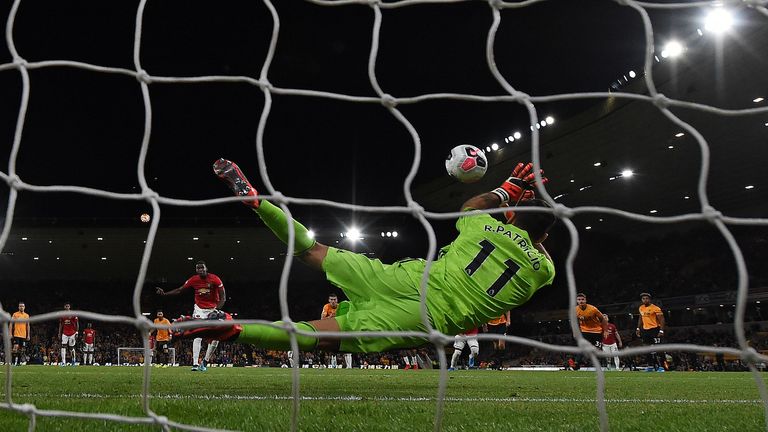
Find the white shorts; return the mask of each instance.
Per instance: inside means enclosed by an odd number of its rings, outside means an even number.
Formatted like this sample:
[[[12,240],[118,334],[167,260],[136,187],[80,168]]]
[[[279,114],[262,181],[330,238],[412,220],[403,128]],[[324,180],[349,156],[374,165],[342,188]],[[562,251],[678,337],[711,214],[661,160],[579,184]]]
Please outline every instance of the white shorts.
[[[474,348],[479,349],[479,343],[477,338],[473,338],[461,339],[457,336],[456,337],[453,347],[458,350],[463,350],[463,349],[467,343],[469,345],[470,349]]]
[[[88,352],[93,352],[94,350],[94,344],[90,344],[86,343],[85,342],[83,351]]]
[[[608,345],[604,344],[602,346],[602,350],[605,352],[618,352],[618,347],[616,343]]]
[[[198,319],[206,319],[215,309],[213,308],[209,309],[205,309],[201,308],[196,304],[194,305],[193,314],[193,318]]]
[[[70,336],[63,334],[62,335],[61,343],[62,347],[67,345],[73,347],[75,347],[77,334],[74,334]]]

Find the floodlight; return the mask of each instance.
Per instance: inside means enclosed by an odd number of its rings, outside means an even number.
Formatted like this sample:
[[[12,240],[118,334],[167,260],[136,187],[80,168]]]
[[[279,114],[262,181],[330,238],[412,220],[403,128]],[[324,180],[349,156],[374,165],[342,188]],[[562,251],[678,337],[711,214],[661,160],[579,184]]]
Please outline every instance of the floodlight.
[[[349,238],[353,241],[359,240],[361,236],[361,235],[360,231],[356,228],[350,228],[345,234],[345,236]]]
[[[669,41],[665,46],[661,53],[662,57],[666,58],[671,57],[669,58],[674,58],[678,56],[683,53],[684,49],[683,45],[677,41]]]
[[[709,13],[705,18],[705,29],[716,34],[721,34],[729,30],[733,23],[733,18],[731,13],[727,10],[720,8],[716,8]]]

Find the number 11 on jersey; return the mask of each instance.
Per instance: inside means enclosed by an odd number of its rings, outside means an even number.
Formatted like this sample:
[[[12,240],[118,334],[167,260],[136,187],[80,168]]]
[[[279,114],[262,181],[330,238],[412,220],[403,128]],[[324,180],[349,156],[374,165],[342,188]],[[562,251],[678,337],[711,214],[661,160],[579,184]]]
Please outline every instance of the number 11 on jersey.
[[[495,297],[501,290],[514,276],[521,267],[511,259],[507,259],[505,262],[506,268],[496,280],[486,291],[489,296]],[[466,274],[471,277],[475,274],[496,248],[489,240],[485,239],[479,243],[481,249],[469,264],[464,269]]]

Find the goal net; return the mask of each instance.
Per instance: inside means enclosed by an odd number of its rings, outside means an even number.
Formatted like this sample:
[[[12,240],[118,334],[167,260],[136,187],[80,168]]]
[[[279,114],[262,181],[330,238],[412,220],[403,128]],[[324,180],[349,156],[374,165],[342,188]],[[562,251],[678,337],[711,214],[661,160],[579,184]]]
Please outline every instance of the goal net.
[[[508,343],[520,344],[545,350],[585,355],[595,367],[596,390],[595,401],[601,431],[609,430],[605,398],[605,376],[600,366],[600,359],[615,355],[598,352],[580,335],[575,315],[576,282],[573,268],[580,246],[580,235],[573,218],[586,214],[601,214],[651,224],[672,224],[691,221],[710,222],[727,243],[736,263],[738,282],[734,324],[739,346],[735,348],[680,344],[628,348],[617,353],[623,357],[642,355],[658,350],[719,353],[740,357],[749,367],[768,413],[768,392],[755,364],[768,361],[747,344],[744,326],[748,278],[744,257],[731,231],[733,225],[767,226],[768,219],[725,216],[710,204],[707,189],[711,149],[704,136],[670,108],[683,108],[731,118],[768,113],[768,108],[730,109],[669,98],[658,91],[653,77],[658,55],[649,11],[698,8],[723,4],[741,7],[768,22],[766,3],[759,0],[680,3],[652,3],[629,0],[616,0],[617,4],[634,12],[643,25],[646,42],[642,77],[648,94],[639,94],[621,91],[559,94],[543,96],[529,95],[507,80],[497,66],[496,38],[503,12],[529,7],[542,1],[532,0],[518,2],[491,0],[486,3],[492,21],[487,33],[485,59],[488,69],[503,92],[493,95],[433,93],[410,97],[394,97],[377,79],[378,53],[383,24],[387,21],[386,13],[398,9],[415,7],[446,8],[457,0],[407,0],[387,2],[379,0],[310,0],[312,4],[333,8],[369,6],[373,19],[368,64],[368,79],[377,96],[372,97],[274,86],[269,81],[270,68],[281,36],[280,16],[270,0],[263,1],[272,18],[273,26],[267,55],[258,78],[246,76],[161,76],[141,63],[142,32],[148,0],[139,0],[135,17],[133,68],[123,68],[70,60],[27,61],[14,31],[14,23],[23,1],[15,0],[8,12],[4,38],[13,61],[0,65],[0,74],[17,73],[21,83],[21,95],[7,170],[0,172],[0,177],[9,187],[8,205],[0,234],[0,252],[6,248],[20,192],[81,194],[112,200],[148,202],[152,209],[151,220],[133,294],[134,316],[116,316],[89,311],[72,311],[82,318],[135,326],[142,335],[156,327],[141,314],[140,298],[161,219],[161,205],[197,207],[239,202],[237,197],[200,200],[184,200],[160,195],[153,189],[144,169],[154,128],[152,94],[156,85],[193,86],[200,83],[246,83],[263,93],[264,103],[255,137],[261,179],[266,186],[266,193],[261,197],[280,205],[290,217],[288,205],[312,205],[370,213],[396,213],[411,216],[423,226],[428,238],[427,271],[435,258],[438,246],[432,222],[455,220],[460,212],[429,212],[413,199],[410,189],[421,163],[422,143],[418,130],[403,112],[402,106],[422,104],[429,101],[470,101],[480,103],[500,103],[522,106],[529,115],[531,153],[537,178],[542,162],[539,125],[543,121],[535,105],[567,100],[608,98],[646,103],[695,140],[701,152],[698,186],[699,211],[677,216],[657,216],[630,212],[605,206],[586,206],[570,208],[559,203],[540,185],[536,193],[552,205],[552,211],[567,228],[571,244],[565,264],[568,289],[570,301],[570,321],[578,346],[549,344],[522,337],[503,336]],[[264,158],[264,135],[275,96],[320,98],[351,104],[381,105],[412,139],[414,159],[402,188],[406,206],[375,207],[287,196],[277,191],[270,178]],[[66,185],[43,185],[31,183],[26,172],[17,172],[17,160],[24,145],[25,121],[35,80],[29,72],[37,70],[67,70],[76,69],[84,73],[129,77],[138,81],[144,107],[144,129],[138,156],[137,176],[140,190],[135,193],[120,193],[105,189]],[[129,363],[141,363],[144,368],[141,396],[144,418],[107,413],[82,413],[42,409],[34,405],[15,403],[12,389],[13,371],[8,361],[5,366],[5,400],[0,406],[27,416],[32,431],[39,416],[51,416],[103,420],[107,421],[204,431],[208,429],[175,421],[153,411],[150,406],[150,364],[143,357],[150,347],[145,337],[143,348],[118,348],[118,358]],[[421,281],[422,318],[429,332],[405,334],[427,338],[435,345],[440,367],[434,430],[441,430],[448,378],[445,348],[454,338],[433,330],[426,316],[426,277]],[[288,309],[288,276],[293,265],[291,259],[285,259],[279,289],[281,316],[291,329],[293,351],[297,353],[296,334],[305,334],[295,328]],[[300,369],[296,366],[292,372],[292,390],[291,431],[299,429]],[[66,316],[64,311],[34,315],[29,321],[33,324]],[[6,330],[12,320],[7,305],[2,305],[0,320]],[[285,256],[293,257],[294,227],[289,223],[289,239]],[[3,332],[5,359],[11,358],[11,342],[9,332]],[[382,331],[366,335],[403,337],[403,333]],[[236,320],[242,324],[267,323],[261,320]],[[480,340],[498,339],[498,335],[478,335]],[[335,334],[340,338],[361,336],[357,334]],[[485,213],[502,213],[496,208]]]
[[[132,347],[119,347],[117,350],[117,366],[139,366],[144,364],[145,360],[145,352],[144,348]],[[163,359],[162,364],[176,365],[175,348],[168,348],[167,360]],[[149,355],[151,364],[160,364],[157,359],[158,351],[150,351]],[[158,354],[161,356],[166,355],[163,353]]]

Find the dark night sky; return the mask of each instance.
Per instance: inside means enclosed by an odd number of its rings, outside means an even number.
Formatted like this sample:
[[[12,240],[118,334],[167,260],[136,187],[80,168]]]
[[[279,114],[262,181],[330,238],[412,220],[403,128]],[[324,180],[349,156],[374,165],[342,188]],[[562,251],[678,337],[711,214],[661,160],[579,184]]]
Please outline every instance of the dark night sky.
[[[265,150],[270,178],[277,189],[288,195],[323,198],[367,205],[404,203],[401,187],[413,156],[413,143],[404,128],[381,106],[275,94],[265,137]],[[37,185],[72,184],[125,192],[137,191],[136,167],[143,129],[144,111],[138,83],[128,76],[102,74],[70,68],[44,68],[30,71],[31,101],[16,169],[24,181]],[[637,13],[606,1],[552,1],[519,10],[504,11],[496,46],[499,68],[515,87],[530,94],[606,90],[611,81],[642,62],[642,30]],[[264,100],[260,89],[246,84],[217,83],[213,84],[150,84],[153,114],[152,135],[146,168],[151,187],[163,195],[186,199],[211,198],[227,194],[209,173],[212,161],[221,155],[237,161],[256,178],[255,133]],[[377,69],[378,82],[386,92],[399,97],[436,92],[461,92],[487,95],[504,94],[486,66],[484,48],[492,13],[484,2],[433,7],[419,6],[385,11]],[[263,3],[218,5],[214,10],[205,2],[170,3],[149,1],[144,14],[141,62],[145,70],[155,76],[235,75],[258,77],[273,26]],[[322,7],[298,1],[284,1],[276,5],[281,18],[280,38],[269,77],[274,86],[322,90],[362,96],[374,96],[366,71],[373,19],[369,6]],[[73,4],[38,4],[23,1],[15,24],[14,39],[21,56],[28,61],[70,59],[100,65],[133,69],[132,50],[136,3],[84,2]],[[466,142],[481,145],[498,140],[511,126],[528,124],[525,111],[517,104],[486,104],[440,101],[400,107],[422,136],[423,158],[416,184],[444,175],[442,160],[452,146]],[[7,159],[18,106],[20,81],[18,72],[11,70],[0,73],[2,157]],[[62,216],[59,197],[49,195],[43,200],[28,192],[19,199],[18,217],[38,215]],[[67,214],[81,216],[121,214],[107,203],[67,206]],[[581,108],[583,104],[561,103],[542,107],[541,112],[564,116]],[[168,210],[172,215],[219,214],[216,208]],[[0,61],[10,61],[10,54],[1,46]],[[67,195],[64,201],[74,203],[87,198]]]
[[[402,185],[410,168],[415,146],[405,128],[381,105],[275,94],[263,144],[271,183],[285,195],[368,205],[404,205]],[[60,67],[30,69],[30,103],[16,169],[22,180],[33,185],[78,185],[124,193],[138,193],[137,165],[144,125],[144,107],[138,82],[133,77]],[[605,0],[555,0],[503,11],[494,51],[500,72],[518,90],[534,95],[605,90],[629,70],[641,71],[645,46],[641,16],[630,8]],[[149,85],[152,108],[152,132],[145,169],[149,186],[163,196],[192,200],[228,196],[227,188],[212,176],[211,163],[220,156],[237,161],[259,188],[255,136],[265,99],[259,87],[243,83],[174,84],[156,82]],[[384,10],[376,72],[379,84],[389,94],[402,98],[439,92],[504,95],[486,64],[485,45],[493,14],[485,1],[444,5],[423,5]],[[141,65],[151,76],[188,77],[205,75],[260,76],[272,30],[272,18],[262,2],[230,3],[149,1],[144,13],[141,52]],[[320,90],[358,96],[376,96],[366,73],[374,15],[371,7],[360,5],[324,7],[297,0],[281,0],[275,4],[281,19],[277,49],[268,77],[275,87]],[[133,42],[137,2],[22,2],[12,32],[19,54],[29,62],[64,59],[133,70]],[[420,134],[423,154],[413,190],[447,181],[443,161],[450,148],[464,142],[484,147],[518,129],[528,132],[528,115],[519,104],[439,100],[398,106]],[[115,220],[114,225],[136,226],[138,214],[149,209],[148,203],[94,198],[78,194],[25,193],[17,200],[14,227],[34,224],[34,218]],[[20,72],[10,69],[0,72],[0,160],[8,161],[21,93]],[[163,207],[164,226],[190,224],[231,225],[231,219],[250,217],[245,208],[231,204],[207,207]],[[686,41],[701,25],[702,9],[664,11],[649,9],[658,46],[673,37]],[[606,142],[584,142],[583,166],[571,167],[568,160],[554,158],[551,163],[569,170],[548,171],[552,196],[573,186],[567,180],[592,175],[591,158],[599,161]],[[551,132],[557,136],[559,125],[607,102],[599,100],[537,104],[538,115],[558,118]],[[349,212],[294,205],[295,216],[311,225],[350,219]],[[516,146],[486,177],[503,179],[513,157],[528,158],[529,139]],[[408,215],[350,215],[384,227],[416,223]],[[742,32],[765,25],[765,18],[744,8],[736,12]],[[743,50],[728,65],[750,57],[758,68],[768,68],[757,51],[748,56],[751,41],[732,38]],[[744,99],[765,86],[755,82],[735,82],[728,89]],[[633,147],[624,153],[647,159],[641,165],[652,167],[659,155]],[[613,199],[596,187],[580,201],[565,201],[569,205],[591,204],[591,199]],[[0,65],[12,61],[7,45],[0,42]],[[0,185],[0,211],[5,212],[9,187]],[[5,0],[0,8],[3,34],[11,1]],[[682,85],[674,96],[694,98],[699,94]],[[748,176],[759,178],[761,163],[752,159]],[[697,156],[677,168],[690,170],[695,180]],[[669,67],[661,65],[656,72],[660,80],[669,80]],[[670,126],[641,119],[649,129]],[[728,168],[721,153],[713,153],[721,167]],[[462,198],[453,196],[449,208],[458,208]],[[447,236],[454,234],[449,223],[441,223]],[[700,100],[720,106],[734,101]],[[646,191],[639,179],[632,193]],[[662,193],[647,188],[650,201]],[[649,168],[645,179],[659,176]],[[749,100],[732,107],[751,107]]]

